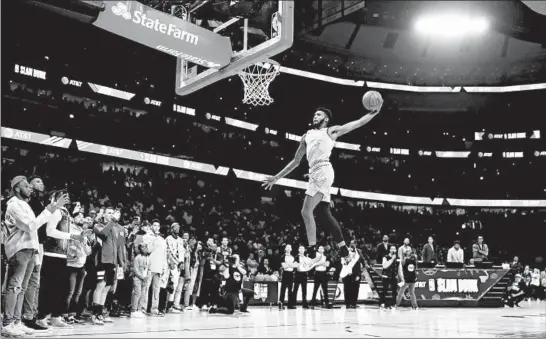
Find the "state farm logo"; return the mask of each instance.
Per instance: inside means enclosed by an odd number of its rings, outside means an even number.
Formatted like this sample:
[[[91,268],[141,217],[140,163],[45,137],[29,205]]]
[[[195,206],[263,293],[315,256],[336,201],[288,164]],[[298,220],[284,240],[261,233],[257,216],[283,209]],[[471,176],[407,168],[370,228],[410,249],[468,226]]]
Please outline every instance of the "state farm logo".
[[[172,23],[167,24],[162,22],[159,18],[153,19],[149,18],[145,13],[136,10],[131,13],[131,11],[125,3],[119,2],[116,5],[111,7],[111,9],[114,15],[119,16],[126,20],[129,20],[136,24],[138,24],[145,28],[152,30],[159,33],[167,35],[194,45],[198,45],[199,37],[196,35],[182,30]]]

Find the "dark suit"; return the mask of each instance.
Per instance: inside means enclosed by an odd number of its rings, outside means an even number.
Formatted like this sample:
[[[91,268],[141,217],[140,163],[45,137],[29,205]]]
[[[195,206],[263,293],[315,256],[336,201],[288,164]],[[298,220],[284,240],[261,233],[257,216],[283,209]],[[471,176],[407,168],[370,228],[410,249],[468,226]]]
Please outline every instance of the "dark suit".
[[[387,243],[385,247],[385,243],[381,242],[377,247],[377,253],[376,262],[381,265],[383,257],[390,253],[389,252],[390,246],[393,244]]]
[[[437,262],[436,249],[434,246],[427,243],[428,244],[424,245],[422,252],[422,258],[423,262],[427,263],[432,262]]]

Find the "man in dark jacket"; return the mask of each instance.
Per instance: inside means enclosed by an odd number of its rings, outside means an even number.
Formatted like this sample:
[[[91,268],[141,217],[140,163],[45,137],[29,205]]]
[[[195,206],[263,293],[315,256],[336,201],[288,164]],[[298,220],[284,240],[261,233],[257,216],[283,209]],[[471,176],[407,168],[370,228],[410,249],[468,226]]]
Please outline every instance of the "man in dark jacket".
[[[377,255],[376,262],[378,263],[382,263],[382,258],[389,254],[389,249],[391,245],[389,242],[389,236],[387,235],[383,235],[382,243],[378,244],[377,249]]]
[[[422,254],[422,259],[424,263],[435,263],[437,262],[436,249],[434,243],[433,237],[429,235],[428,239],[428,243],[423,247]]]

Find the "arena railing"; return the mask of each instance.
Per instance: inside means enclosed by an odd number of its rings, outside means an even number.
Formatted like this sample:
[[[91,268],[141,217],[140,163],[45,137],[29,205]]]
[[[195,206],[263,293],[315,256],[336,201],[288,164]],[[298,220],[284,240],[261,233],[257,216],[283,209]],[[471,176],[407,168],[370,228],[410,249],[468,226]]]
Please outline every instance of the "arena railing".
[[[123,159],[166,166],[218,175],[227,176],[230,168],[188,160],[104,145],[73,139],[48,135],[6,127],[1,127],[1,134],[2,138],[27,142],[65,149],[75,145],[79,151],[91,153]],[[406,196],[362,191],[357,191],[340,188],[332,188],[331,194],[354,199],[399,203],[404,204],[438,206],[445,206],[503,208],[529,208],[546,207],[546,200],[495,200],[473,199],[435,198]],[[261,181],[268,175],[232,168],[237,178],[254,181]],[[277,183],[282,186],[303,189],[307,188],[307,182],[291,179],[282,179]]]
[[[531,157],[546,157],[546,150],[536,149],[513,152],[497,152],[462,150],[409,149],[404,147],[382,147],[378,145],[362,145],[344,142],[336,142],[336,148],[354,151],[363,151],[371,155],[406,156],[418,156],[427,157],[434,156],[438,158],[468,158],[474,156],[478,158],[489,158],[497,156],[508,159]],[[363,81],[357,81],[358,86],[367,86],[371,88],[430,93],[435,92],[459,92],[463,89],[468,92],[487,93],[502,93],[533,90],[541,90],[546,89],[546,83],[511,86],[485,87],[423,87]],[[161,108],[170,104],[173,112],[196,116],[196,110],[173,102],[169,103],[148,96],[140,97],[133,93],[94,83],[88,82],[63,75],[58,77],[63,85],[71,87],[82,87],[85,83],[95,93],[110,96],[127,101],[139,101],[144,104]],[[13,70],[18,74],[43,80],[51,80],[51,76],[46,71],[15,63]],[[336,78],[294,69],[284,68],[287,73],[340,84],[349,85],[347,81],[355,83],[351,80]],[[225,123],[232,126],[257,132],[259,125],[224,116]],[[541,134],[539,130],[531,130],[526,132],[516,131],[507,134],[506,138],[501,134],[502,139],[512,139],[512,134],[520,139],[519,135],[524,134],[526,139],[541,139]],[[483,138],[498,139],[498,133],[475,132],[475,141],[483,140]],[[299,141],[301,136],[286,132],[284,138],[295,141]],[[212,113],[205,113],[206,119],[222,120],[222,116]],[[266,134],[277,134],[278,131],[265,127]],[[53,79],[58,76],[53,74]]]

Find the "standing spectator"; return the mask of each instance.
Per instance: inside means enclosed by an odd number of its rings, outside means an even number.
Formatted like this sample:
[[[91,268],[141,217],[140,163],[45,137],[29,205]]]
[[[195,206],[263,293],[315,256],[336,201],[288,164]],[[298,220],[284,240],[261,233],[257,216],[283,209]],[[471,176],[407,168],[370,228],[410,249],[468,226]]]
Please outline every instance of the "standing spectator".
[[[86,274],[85,265],[87,258],[91,253],[91,248],[86,238],[83,242],[80,242],[71,240],[68,245],[67,260],[69,284],[66,299],[65,309],[67,312],[65,315],[65,321],[68,325],[81,322],[74,317],[84,311],[79,309],[81,304],[80,299]],[[70,233],[73,234],[86,236],[92,232],[91,230],[83,228],[90,225],[84,222],[84,218],[82,213],[78,212],[74,218],[74,222],[70,226]]]
[[[232,250],[228,245],[229,245],[229,240],[227,237],[223,237],[221,243],[220,247],[218,247],[217,251],[219,260],[229,265],[228,258],[232,256],[233,251]]]
[[[167,253],[169,269],[174,291],[169,294],[169,304],[167,308],[169,310],[173,313],[180,313],[181,309],[180,303],[184,284],[184,278],[183,274],[185,254],[186,250],[185,249],[183,240],[179,237],[180,227],[178,223],[173,223],[170,228],[170,234],[166,239]]]
[[[542,287],[542,298],[539,299],[541,300],[545,300],[546,298],[546,270],[540,272],[540,284]]]
[[[109,207],[104,210],[103,218],[94,227],[94,232],[99,242],[102,243],[96,257],[97,284],[93,296],[93,311],[92,322],[98,325],[102,325],[106,322],[113,322],[107,315],[103,315],[105,303],[108,293],[114,284],[117,277],[116,270],[118,266],[125,267],[126,258],[125,241],[125,229],[117,223],[121,215],[119,210],[114,210],[113,207]]]
[[[149,265],[149,260],[147,246],[144,244],[140,244],[137,250],[137,255],[134,261],[133,268],[133,288],[131,304],[131,318],[140,318],[145,317],[145,314],[147,306],[145,303],[145,296],[148,292],[147,288],[147,280]]]
[[[377,252],[377,257],[376,259],[378,263],[382,261],[384,256],[389,254],[389,249],[391,245],[389,242],[389,236],[387,235],[383,235],[382,242],[383,243],[378,244],[376,252]]]
[[[410,245],[410,241],[409,238],[405,238],[402,246],[399,247],[398,252],[398,256],[399,258],[403,258],[405,252],[409,250],[410,252],[412,249]]]
[[[152,288],[151,294],[152,294],[151,308],[150,312],[152,316],[159,316],[159,311],[160,279],[167,264],[167,254],[166,241],[160,235],[160,221],[156,219],[152,221],[151,234],[146,235],[143,240],[145,244],[147,244],[150,253],[149,258],[149,271],[146,284],[147,292],[145,295],[145,305],[148,305],[148,298],[150,287]]]
[[[5,253],[8,261],[4,312],[2,336],[19,336],[31,334],[35,331],[21,323],[22,304],[28,283],[34,269],[35,262],[39,247],[37,230],[46,223],[57,209],[64,206],[68,201],[68,196],[64,195],[58,200],[49,204],[40,215],[36,216],[27,202],[31,195],[31,187],[24,176],[16,176],[11,182],[11,187],[14,195],[7,203],[5,218],[5,229],[6,233],[5,246]]]
[[[531,296],[531,289],[530,285],[531,281],[531,275],[532,273],[529,265],[526,265],[523,271],[522,276],[522,280],[524,284],[525,288],[525,300],[528,300]]]
[[[436,263],[437,261],[436,252],[437,252],[435,247],[434,240],[432,236],[428,236],[428,243],[423,247],[422,254],[422,259],[424,263]]]
[[[182,236],[183,243],[184,249],[184,258],[183,271],[182,273],[184,277],[183,291],[184,299],[184,308],[187,309],[189,308],[189,302],[192,291],[190,287],[191,283],[191,259],[192,247],[189,232],[184,232]]]
[[[309,307],[307,300],[307,280],[308,272],[310,268],[306,264],[309,259],[305,255],[305,247],[301,244],[298,249],[298,256],[294,259],[298,264],[295,275],[294,282],[294,286],[291,294],[288,308],[290,309],[295,308],[298,290],[301,285],[302,291],[302,304],[304,309],[308,309]]]
[[[213,299],[215,294],[219,287],[218,282],[216,278],[216,274],[219,263],[215,259],[217,249],[216,244],[213,243],[212,239],[209,239],[207,249],[204,255],[203,274],[199,290],[199,297],[196,304],[199,307],[206,310],[214,301]]]
[[[36,318],[38,311],[38,307],[40,287],[40,283],[41,267],[43,259],[43,246],[46,236],[46,228],[40,228],[38,232],[39,252],[36,258],[35,266],[29,281],[27,289],[25,293],[23,305],[23,323],[29,328],[37,330],[44,330],[49,327],[47,323],[43,322],[39,324]],[[34,176],[29,178],[29,183],[32,189],[32,194],[28,203],[32,209],[35,215],[39,215],[44,211],[45,207],[43,204],[43,196],[45,188],[43,181],[40,176]]]
[[[329,266],[326,255],[324,253],[324,246],[319,246],[317,251],[321,256],[315,267],[313,291],[311,303],[311,307],[314,308],[316,305],[316,297],[319,287],[322,291],[322,300],[326,308],[332,308],[329,302],[328,289],[328,277],[327,270]]]
[[[530,284],[531,292],[531,296],[533,300],[537,300],[541,299],[542,292],[541,289],[540,274],[540,270],[536,267],[531,274],[531,280]]]
[[[186,308],[185,310],[192,310],[189,298],[192,297],[192,303],[195,304],[196,293],[194,293],[199,273],[203,255],[202,253],[203,249],[203,244],[200,242],[196,242],[195,246],[193,246],[191,255],[190,260],[190,285],[186,288],[184,296],[184,304]]]
[[[65,308],[69,282],[68,278],[67,257],[69,240],[73,239],[79,242],[83,242],[84,238],[82,234],[70,234],[71,222],[70,212],[64,207],[61,207],[54,212],[52,217],[48,222],[46,228],[47,237],[43,245],[44,250],[44,254],[41,272],[41,292],[39,295],[39,313],[37,318],[40,325],[45,325],[47,316],[51,315],[51,326],[62,328],[71,327],[71,325],[67,324],[62,317],[68,310]],[[63,191],[56,191],[51,194],[51,201],[57,200],[64,194]]]
[[[460,247],[460,243],[459,241],[455,241],[453,247],[450,248],[448,252],[447,258],[447,262],[450,263],[464,263],[464,253],[462,249]]]
[[[380,294],[380,307],[382,310],[386,308],[389,309],[394,306],[397,294],[397,269],[396,265],[397,254],[396,256],[397,250],[395,245],[391,245],[389,254],[384,256],[382,262],[383,269],[382,274],[382,290]],[[392,296],[390,304],[386,302],[386,297],[390,288]]]
[[[474,262],[480,262],[487,261],[488,259],[489,250],[487,244],[483,243],[484,238],[481,236],[478,237],[478,242],[474,244],[472,248],[473,252],[473,256]]]
[[[344,284],[345,303],[347,309],[352,308],[357,308],[357,304],[358,294],[360,287],[361,276],[362,274],[361,258],[358,252],[355,247],[351,246],[350,249],[350,261],[345,267],[350,270],[346,276],[342,277],[343,284]]]
[[[396,303],[396,307],[400,306],[401,302],[406,290],[409,289],[410,298],[412,307],[412,309],[417,310],[418,306],[417,301],[415,294],[416,271],[417,267],[417,261],[411,250],[404,251],[404,255],[400,262],[399,269],[399,274],[401,281],[401,287],[398,293]]]
[[[292,246],[289,244],[285,244],[285,254],[281,259],[282,273],[281,284],[281,288],[279,302],[279,309],[284,309],[285,297],[286,293],[288,290],[289,308],[294,308],[296,307],[290,304],[293,286],[294,278],[294,270],[298,267],[298,263],[295,260],[291,253],[292,251]]]

